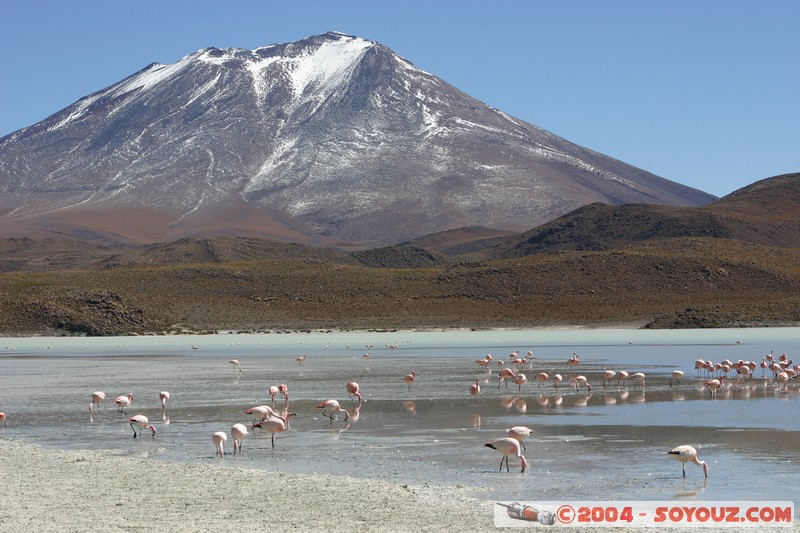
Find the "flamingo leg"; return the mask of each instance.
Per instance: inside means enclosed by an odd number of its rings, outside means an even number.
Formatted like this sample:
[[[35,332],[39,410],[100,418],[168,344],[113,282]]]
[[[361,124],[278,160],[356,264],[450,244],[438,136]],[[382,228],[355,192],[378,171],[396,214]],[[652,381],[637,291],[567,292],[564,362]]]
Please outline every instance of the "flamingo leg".
[[[273,449],[275,447],[275,443],[274,439],[275,433],[272,433],[272,445]]]
[[[525,446],[524,442],[520,442],[521,445],[523,450],[524,451],[526,452],[527,450]]]
[[[135,428],[134,428],[132,423],[131,422],[130,426],[133,431],[133,438],[136,438],[137,436],[137,434]]]
[[[685,469],[685,463],[682,463],[683,473],[683,478],[686,478]]]

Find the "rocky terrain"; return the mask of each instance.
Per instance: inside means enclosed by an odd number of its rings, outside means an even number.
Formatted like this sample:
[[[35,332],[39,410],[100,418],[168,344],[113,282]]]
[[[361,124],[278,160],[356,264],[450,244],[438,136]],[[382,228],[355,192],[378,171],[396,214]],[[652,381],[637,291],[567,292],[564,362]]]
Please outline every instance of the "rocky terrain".
[[[0,242],[0,334],[55,334],[108,335],[187,332],[427,328],[483,328],[621,324],[649,328],[743,327],[800,324],[800,234],[797,223],[800,200],[800,173],[762,180],[703,208],[590,205],[524,234],[509,235],[473,228],[422,237],[402,246],[354,250],[314,247],[248,238],[189,239],[141,247],[112,247],[71,240],[6,239]]]

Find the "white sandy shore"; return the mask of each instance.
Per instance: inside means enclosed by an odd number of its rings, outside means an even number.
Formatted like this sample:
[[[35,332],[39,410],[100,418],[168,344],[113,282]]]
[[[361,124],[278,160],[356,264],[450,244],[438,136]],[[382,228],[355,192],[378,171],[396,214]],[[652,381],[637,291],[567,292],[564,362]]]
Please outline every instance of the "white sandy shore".
[[[492,502],[472,499],[465,488],[402,486],[380,481],[321,475],[294,475],[202,464],[185,464],[118,457],[100,452],[67,452],[47,451],[37,446],[7,439],[0,439],[0,532],[76,531],[260,531],[406,531],[410,532],[497,531],[493,523]],[[631,528],[566,528],[573,533],[591,532],[635,531]],[[798,531],[797,523],[791,528],[771,529],[775,531]],[[548,530],[546,526],[534,524],[533,529]],[[740,528],[716,529],[731,533]],[[758,528],[742,528],[741,531],[756,532]],[[675,533],[686,529],[669,529]]]

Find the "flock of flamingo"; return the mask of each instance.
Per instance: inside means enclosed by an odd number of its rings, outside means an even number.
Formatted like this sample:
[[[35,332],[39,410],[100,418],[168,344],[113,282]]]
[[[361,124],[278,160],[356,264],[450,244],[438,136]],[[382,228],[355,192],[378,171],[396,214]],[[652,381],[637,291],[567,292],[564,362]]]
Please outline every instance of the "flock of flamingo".
[[[253,417],[250,428],[271,433],[271,445],[275,448],[275,435],[289,430],[290,419],[298,414],[288,411],[289,391],[285,384],[268,387],[267,394],[273,403],[250,407],[243,413]],[[508,364],[503,360],[495,360],[491,354],[475,361],[486,372],[468,387],[469,393],[476,401],[481,393],[481,382],[488,384],[493,366],[498,368],[498,388],[511,382],[521,391],[528,380],[523,370],[533,368],[533,352],[529,351],[525,357],[516,352],[510,354]],[[711,397],[716,396],[717,391],[735,381],[752,380],[759,364],[752,361],[722,361],[715,363],[698,358],[694,363],[698,377]],[[528,426],[516,426],[507,430],[507,436],[487,442],[485,446],[501,453],[500,471],[504,465],[509,472],[509,456],[518,459],[523,473],[529,465],[522,451],[526,451],[524,440],[534,432]],[[316,406],[333,426],[337,413],[342,413],[345,422],[357,420],[363,400],[358,382],[350,381],[344,385],[353,405],[346,409],[335,399],[324,400]],[[774,382],[780,386],[786,386],[800,375],[798,367],[785,353],[775,358],[772,351],[761,360],[762,379],[767,380],[766,371],[770,370]],[[624,370],[603,369],[600,375],[603,387],[608,387],[615,380],[620,387],[632,380],[634,387],[645,387],[646,375],[641,372],[630,373]],[[704,475],[708,477],[708,464],[698,459],[697,449],[688,445],[681,445],[667,452],[668,456],[682,462],[683,477],[686,477],[685,464],[692,463],[703,467]],[[154,438],[158,429],[143,414],[136,414],[127,420],[133,432],[133,438],[140,437],[143,431],[150,431]],[[541,387],[549,383],[557,390],[565,380],[564,376],[554,371],[542,371],[535,374],[533,379]],[[236,422],[230,429],[234,455],[242,452],[242,440],[249,434],[247,426]],[[224,457],[228,434],[224,431],[214,431],[211,436],[216,456]],[[577,374],[566,380],[578,391],[584,389],[590,393],[593,387],[585,374]],[[113,401],[119,413],[126,414],[125,409],[131,406],[135,398],[131,392],[116,397]],[[90,415],[106,401],[106,394],[100,390],[92,393],[89,408]],[[172,409],[169,391],[160,391],[159,396],[163,419],[167,421],[166,408]],[[686,374],[680,370],[673,370],[669,379],[669,387],[679,386]],[[576,352],[566,362],[567,368],[577,371],[582,360]],[[417,372],[413,371],[401,378],[410,390],[417,377]],[[235,371],[243,371],[238,359],[230,359],[230,363]],[[279,413],[274,407],[277,396],[282,399],[283,408]],[[0,421],[7,428],[6,413],[0,411]],[[297,363],[303,366],[306,356],[296,358]],[[736,378],[729,376],[735,371]]]

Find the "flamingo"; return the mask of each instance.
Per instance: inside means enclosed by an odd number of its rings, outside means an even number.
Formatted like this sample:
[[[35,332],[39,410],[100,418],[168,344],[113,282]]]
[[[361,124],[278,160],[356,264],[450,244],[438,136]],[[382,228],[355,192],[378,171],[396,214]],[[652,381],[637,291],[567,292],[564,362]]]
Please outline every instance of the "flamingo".
[[[513,379],[512,379],[514,383],[518,385],[518,389],[521,394],[521,387],[527,382],[527,378],[525,374],[519,373],[517,373]]]
[[[415,380],[417,373],[416,371],[412,371],[411,373],[403,377],[403,381],[408,384],[409,391],[411,390],[411,386],[412,384]]]
[[[579,365],[580,361],[580,357],[577,353],[573,353],[572,357],[567,360],[567,365],[571,367],[573,367]]]
[[[549,372],[542,372],[537,374],[534,378],[535,380],[539,382],[539,387],[540,387],[548,380],[550,376]]]
[[[525,445],[523,441],[534,431],[526,426],[516,426],[508,429],[508,436],[515,439],[519,441],[523,449],[523,450],[527,451]]]
[[[670,387],[672,387],[672,383],[674,379],[675,380],[677,385],[679,385],[681,381],[685,374],[683,371],[678,370],[674,370],[672,373],[672,377],[670,380]]]
[[[284,416],[276,415],[254,425],[254,427],[258,427],[263,430],[271,432],[272,436],[272,447],[275,448],[275,433],[279,432],[283,432],[289,429],[289,419],[293,416],[297,416],[296,413],[289,413]]]
[[[624,371],[619,371],[617,374],[617,378],[618,384],[620,384],[624,385],[629,376],[629,372],[622,370]]]
[[[150,425],[147,417],[143,415],[135,415],[129,419],[129,424],[133,432],[135,438],[137,437],[137,433],[134,425],[139,427],[139,434],[140,436],[143,429],[147,429],[151,431],[154,438],[157,429],[154,426]]]
[[[228,361],[232,366],[233,364],[233,370],[239,370],[241,373],[242,369],[240,363],[237,359],[232,359]]]
[[[287,385],[281,383],[278,387],[278,393],[283,397],[284,401],[284,403],[288,402],[289,398],[288,389]]]
[[[709,469],[708,464],[704,461],[699,460],[697,456],[698,452],[695,448],[689,445],[681,445],[666,453],[682,463],[683,478],[686,477],[685,468],[686,462],[692,462],[703,467],[705,477],[707,478]]]
[[[317,408],[323,408],[322,414],[329,417],[332,424],[334,420],[334,413],[338,411],[344,413],[344,420],[347,421],[349,417],[349,415],[347,411],[341,407],[338,401],[333,399],[329,399],[321,403]],[[329,410],[329,413],[326,413],[326,410]]]
[[[99,407],[102,402],[105,409],[105,406],[104,402],[106,397],[106,393],[101,391],[97,391],[92,393],[92,401],[89,407],[94,406]],[[90,410],[91,412],[91,407]]]
[[[6,413],[2,412],[0,412],[0,422],[3,422],[5,428],[7,428],[6,417],[7,419]]]
[[[476,402],[481,389],[480,388],[479,379],[476,379],[474,385],[473,383],[470,387],[470,395],[476,398]]]
[[[162,412],[166,410],[166,406],[168,403],[171,410],[172,408],[170,400],[170,393],[167,391],[162,391],[159,393],[159,397],[161,401],[162,408]]]
[[[351,399],[354,397],[358,400],[359,404],[362,400],[362,396],[359,391],[359,383],[352,381],[346,384],[346,389]]]
[[[279,393],[279,389],[278,386],[270,386],[268,390],[268,394],[271,398],[273,405],[275,401],[275,396]]]
[[[644,373],[640,372],[636,372],[638,373],[631,374],[630,377],[632,379],[640,386],[644,386],[646,377]]]
[[[119,396],[115,398],[114,402],[118,407],[118,412],[125,414],[124,408],[130,405],[134,399],[134,394],[130,392],[125,396]]]
[[[234,456],[237,452],[241,453],[242,449],[242,441],[244,437],[248,434],[247,429],[242,423],[236,423],[231,428],[231,436],[233,440],[234,450]]]
[[[562,378],[561,374],[556,374],[554,375],[553,376],[554,388],[557,389],[559,384],[563,381],[563,376]]]
[[[713,379],[705,382],[704,384],[705,388],[710,392],[710,396],[715,396],[718,389],[722,387],[724,377],[721,375],[719,379]]]
[[[225,452],[224,446],[227,439],[227,434],[224,432],[216,432],[212,434],[212,441],[214,445],[216,451],[214,456],[225,457]]]
[[[516,375],[513,369],[509,368],[502,368],[499,373],[498,388],[500,388],[500,384],[506,379],[511,379],[511,380],[515,379]],[[507,387],[507,381],[506,384]]]
[[[262,421],[271,416],[275,416],[276,414],[270,406],[264,405],[259,406],[255,406],[248,409],[243,413],[246,414],[253,415],[257,418],[253,421],[254,425],[256,421]]]
[[[603,387],[606,387],[617,374],[615,371],[611,370],[605,370],[603,373]]]
[[[297,357],[296,360],[300,366],[303,366],[303,364],[306,358],[305,354],[304,356]]]
[[[521,442],[514,438],[508,437],[495,440],[485,444],[485,446],[498,451],[503,455],[500,465],[500,471],[502,471],[503,462],[505,461],[507,471],[509,471],[508,458],[511,454],[521,459],[521,471],[523,474],[528,465],[527,461],[521,451]]]
[[[592,388],[591,384],[589,384],[585,375],[577,375],[574,379],[576,391],[580,388],[586,387],[589,392],[591,392]]]

